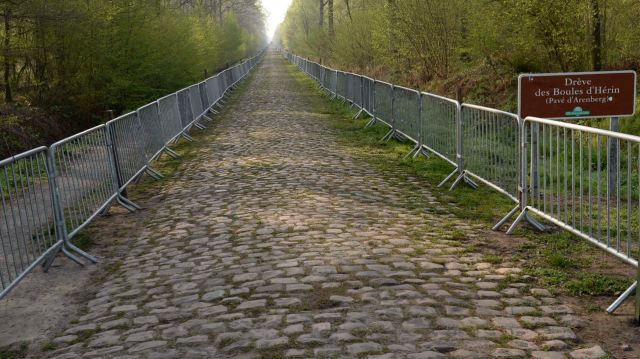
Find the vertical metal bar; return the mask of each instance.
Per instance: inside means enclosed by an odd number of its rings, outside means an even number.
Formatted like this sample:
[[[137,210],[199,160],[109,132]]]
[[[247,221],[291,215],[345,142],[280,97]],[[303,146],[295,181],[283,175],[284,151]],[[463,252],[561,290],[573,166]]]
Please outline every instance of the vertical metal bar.
[[[23,239],[25,235],[24,230],[22,226],[22,219],[20,203],[18,196],[19,196],[18,188],[15,171],[15,163],[11,163],[11,169],[13,184],[13,188],[15,189],[15,193],[17,208],[17,216],[19,217],[20,227],[16,221],[16,211],[13,207],[11,208],[14,225],[14,229],[16,236],[16,242],[18,246],[18,253],[20,261],[21,269],[23,272],[25,268],[23,257],[20,236],[17,229],[21,229]],[[12,192],[10,189],[9,194],[10,203],[13,204],[14,202],[10,192]],[[16,272],[16,277],[18,274]]]
[[[632,204],[631,200],[632,186],[632,175],[631,168],[632,160],[631,141],[627,141],[627,256],[631,258],[631,239],[632,241],[631,232],[632,232],[631,227],[633,213],[632,212]]]
[[[547,125],[543,124],[542,123],[542,127],[543,153],[543,181],[544,179],[543,185],[544,189],[543,198],[543,211],[547,213],[547,173],[546,175],[547,167],[547,163],[546,165],[547,159],[547,149],[546,140],[547,142],[546,131]]]
[[[584,166],[583,161],[583,142],[582,131],[579,131],[579,137],[580,145],[579,149],[580,163],[580,184],[579,189],[580,211],[580,231],[584,233],[584,206],[583,199],[584,195],[583,184],[584,180],[583,171]]]
[[[620,198],[621,194],[620,191],[620,139],[616,138],[616,152],[617,157],[616,168],[616,177],[617,181],[616,185],[617,189],[616,193],[617,205],[616,203],[617,223],[617,250],[619,253],[620,249],[621,228],[620,217],[621,208],[620,205]]]
[[[600,198],[601,188],[600,184],[601,180],[601,145],[600,135],[596,135],[597,143],[597,199],[596,197],[597,203],[597,224],[598,240],[601,241],[601,202]]]
[[[572,187],[571,194],[572,221],[572,225],[575,229],[576,225],[575,202],[576,198],[575,193],[575,133],[573,129],[571,131],[571,183]]]

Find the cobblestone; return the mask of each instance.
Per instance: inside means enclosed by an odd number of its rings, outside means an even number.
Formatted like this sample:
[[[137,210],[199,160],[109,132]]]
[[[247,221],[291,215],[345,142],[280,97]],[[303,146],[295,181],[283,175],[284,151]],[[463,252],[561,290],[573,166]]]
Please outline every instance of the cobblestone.
[[[337,356],[348,359],[360,356],[375,359],[529,357],[554,359],[559,357],[590,358],[601,354],[601,350],[572,348],[577,336],[568,326],[586,325],[570,307],[556,301],[551,292],[539,287],[521,294],[524,283],[506,282],[507,276],[519,273],[519,268],[483,262],[483,254],[465,250],[445,234],[453,228],[475,236],[474,228],[445,211],[416,179],[380,172],[338,141],[324,114],[315,112],[312,98],[296,90],[300,85],[284,66],[285,60],[272,51],[248,84],[239,102],[229,104],[225,114],[215,117],[216,136],[206,142],[195,158],[183,163],[177,177],[163,186],[163,201],[153,212],[117,271],[110,276],[73,327],[60,329],[58,358],[92,357],[127,358],[258,358],[263,351],[288,357]],[[414,211],[402,205],[411,196],[427,207]],[[86,345],[69,345],[81,337]],[[513,336],[507,343],[500,338]]]

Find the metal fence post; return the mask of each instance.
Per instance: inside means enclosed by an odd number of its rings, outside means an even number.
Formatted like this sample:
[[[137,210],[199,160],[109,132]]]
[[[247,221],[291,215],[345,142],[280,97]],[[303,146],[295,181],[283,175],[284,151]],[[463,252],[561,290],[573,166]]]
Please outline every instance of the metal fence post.
[[[616,190],[617,186],[617,171],[618,151],[618,147],[617,140],[609,139],[609,143],[608,174],[608,197],[615,195]],[[618,132],[619,125],[619,121],[618,117],[611,117],[610,120],[610,126],[609,130],[613,132]]]
[[[458,123],[457,130],[457,149],[458,169],[460,173],[464,173],[464,164],[463,155],[464,157],[463,148],[463,122],[462,109],[460,106],[464,103],[462,87],[458,87],[456,93],[456,98],[458,102],[458,114],[457,119]]]
[[[117,180],[117,184],[118,188],[122,188],[120,193],[123,198],[128,198],[126,187],[123,189],[123,184],[121,180],[120,170],[118,164],[120,163],[118,153],[116,148],[112,144],[112,148],[114,159],[114,168]],[[113,110],[107,110],[107,121],[111,121],[115,118]],[[110,138],[111,144],[115,143],[115,139],[113,137],[113,133],[111,132],[108,134]]]
[[[371,105],[372,111],[372,120],[368,122],[365,126],[365,128],[370,127],[376,124],[377,121],[376,116],[376,81],[374,78],[371,85],[373,88],[369,90],[373,93],[373,97]]]

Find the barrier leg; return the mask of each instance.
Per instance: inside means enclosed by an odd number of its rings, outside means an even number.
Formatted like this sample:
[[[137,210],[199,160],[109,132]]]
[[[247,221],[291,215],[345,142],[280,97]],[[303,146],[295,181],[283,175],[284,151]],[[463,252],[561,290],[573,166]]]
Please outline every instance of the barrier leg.
[[[148,175],[157,180],[158,180],[165,177],[153,169],[149,167],[147,167],[147,168],[145,171]]]
[[[425,148],[421,146],[419,151],[416,152],[413,157],[415,158],[419,156],[421,154],[428,158],[432,157],[431,156]]]
[[[176,158],[180,157],[180,155],[174,151],[167,147],[166,149],[165,147],[165,153],[171,157],[175,159]]]
[[[529,223],[535,228],[540,231],[546,231],[546,227],[539,222],[534,218],[530,215],[528,213],[525,217],[525,220]]]
[[[513,209],[503,218],[491,229],[495,231],[496,231],[500,229],[503,225],[515,215],[519,209],[521,207],[518,205],[516,205],[514,209]]]
[[[463,171],[451,187],[450,190],[452,190],[462,181],[467,184],[474,189],[475,189],[479,186],[467,176],[465,171]]]
[[[405,159],[411,156],[415,153],[418,153],[421,148],[421,146],[422,145],[418,144],[402,159]]]
[[[67,240],[65,244],[62,248],[62,252],[69,258],[79,264],[83,266],[84,266],[84,263],[73,255],[67,250],[67,247],[71,250],[84,257],[93,263],[97,263],[98,260],[94,257],[83,251],[72,244]]]
[[[207,121],[212,122],[213,122],[213,120],[207,116],[205,115],[204,115],[201,117]]]
[[[635,292],[636,292],[638,282],[636,280],[632,286],[627,289],[624,293],[609,306],[606,311],[610,314],[613,314],[619,307],[629,296]],[[637,315],[633,317],[637,319]],[[638,297],[638,294],[636,294],[636,297]],[[636,301],[636,307],[637,305],[637,299]]]
[[[54,250],[51,254],[42,264],[44,273],[47,273],[54,261],[60,251],[62,246],[60,246]]]
[[[119,204],[123,207],[131,212],[135,212],[135,209],[139,210],[143,209],[142,208],[133,202],[129,200],[120,194],[119,194],[116,200],[118,204]]]
[[[207,128],[206,127],[197,122],[194,122],[194,126],[199,129],[203,130]]]
[[[395,130],[393,129],[391,129],[381,140],[381,141],[388,140],[394,135]]]
[[[458,174],[458,169],[455,169],[452,173],[443,180],[438,186],[439,187],[441,187],[451,179],[457,172]]]
[[[355,116],[354,115],[352,119],[356,119],[360,117],[364,110],[360,109],[360,110]]]
[[[181,134],[182,138],[183,138],[190,142],[194,142],[196,140],[194,139],[185,133],[184,132]]]
[[[520,213],[520,214],[509,228],[506,233],[507,234],[509,235],[513,233],[522,220],[527,216],[528,209],[524,208],[526,209]]]

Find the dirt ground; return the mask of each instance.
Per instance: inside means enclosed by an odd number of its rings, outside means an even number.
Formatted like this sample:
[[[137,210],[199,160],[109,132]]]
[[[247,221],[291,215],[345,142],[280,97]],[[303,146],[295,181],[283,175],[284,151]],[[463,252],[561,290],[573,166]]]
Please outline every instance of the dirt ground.
[[[87,303],[99,289],[108,267],[112,262],[111,257],[117,257],[119,252],[127,249],[127,240],[134,238],[136,230],[151,212],[147,209],[131,213],[115,205],[107,216],[98,217],[87,230],[93,244],[86,250],[98,259],[98,263],[94,264],[85,260],[85,266],[81,267],[64,256],[59,254],[49,272],[45,273],[39,268],[31,273],[0,302],[0,317],[2,321],[0,328],[0,354],[11,353],[18,357],[25,357],[30,348],[40,348],[53,336],[58,328],[69,326],[71,320],[84,310]],[[143,203],[138,203],[148,208],[153,205],[153,198]]]
[[[575,328],[576,332],[584,342],[597,342],[609,353],[615,358],[622,359],[640,358],[640,328],[633,320],[635,296],[628,299],[611,315],[606,312],[606,308],[618,297],[614,296],[588,296],[578,297],[562,295],[556,298],[576,309],[576,316],[588,321],[590,325],[580,328]],[[523,237],[513,236],[507,236],[503,230],[498,232],[488,230],[483,233],[486,238],[496,239],[490,245],[483,243],[476,244],[477,249],[488,254],[495,254],[503,257],[507,260],[523,253],[516,249],[529,240]],[[622,276],[630,278],[635,277],[635,269],[605,253],[598,251],[598,262],[607,264],[607,269],[597,269],[604,274]]]

